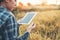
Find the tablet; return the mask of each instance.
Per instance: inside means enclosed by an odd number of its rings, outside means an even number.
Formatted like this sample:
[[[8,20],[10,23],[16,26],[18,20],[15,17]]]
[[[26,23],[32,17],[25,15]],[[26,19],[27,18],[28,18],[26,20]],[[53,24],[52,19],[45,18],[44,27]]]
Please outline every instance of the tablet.
[[[21,19],[17,21],[19,24],[28,24],[26,25],[30,24],[30,23],[36,15],[38,13],[34,12],[27,12],[25,16]]]

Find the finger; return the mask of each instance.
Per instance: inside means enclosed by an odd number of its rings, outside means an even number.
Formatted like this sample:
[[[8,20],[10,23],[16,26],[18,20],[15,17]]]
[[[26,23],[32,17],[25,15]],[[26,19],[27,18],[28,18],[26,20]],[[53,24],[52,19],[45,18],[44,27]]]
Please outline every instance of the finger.
[[[32,28],[35,28],[36,26],[36,24],[34,24],[33,23]]]
[[[36,23],[35,25],[34,23],[30,25],[29,28],[30,29],[32,29],[36,27]]]

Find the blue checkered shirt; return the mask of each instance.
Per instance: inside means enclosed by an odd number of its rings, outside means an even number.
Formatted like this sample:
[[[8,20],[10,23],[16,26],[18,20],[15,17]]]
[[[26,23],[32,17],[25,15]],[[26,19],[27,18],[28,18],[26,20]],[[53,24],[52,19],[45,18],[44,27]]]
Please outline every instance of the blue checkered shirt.
[[[19,25],[16,21],[14,15],[8,10],[2,6],[0,6],[0,40],[27,40],[28,38],[29,32],[25,32],[20,38],[19,34]]]

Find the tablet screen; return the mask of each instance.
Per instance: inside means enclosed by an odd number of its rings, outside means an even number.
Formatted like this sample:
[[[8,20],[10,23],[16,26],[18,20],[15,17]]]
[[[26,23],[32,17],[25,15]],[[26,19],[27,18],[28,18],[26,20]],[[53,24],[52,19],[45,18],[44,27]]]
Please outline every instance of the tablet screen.
[[[34,17],[35,17],[37,13],[35,12],[27,12],[25,16],[20,20],[17,22],[20,24],[30,24],[30,23]]]

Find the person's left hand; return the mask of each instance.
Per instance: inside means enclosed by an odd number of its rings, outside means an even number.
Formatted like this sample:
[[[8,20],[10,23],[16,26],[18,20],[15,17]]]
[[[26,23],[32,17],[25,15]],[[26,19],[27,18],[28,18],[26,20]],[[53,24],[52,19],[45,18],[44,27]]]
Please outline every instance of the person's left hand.
[[[32,23],[28,28],[27,31],[29,32],[36,27],[36,24]]]

